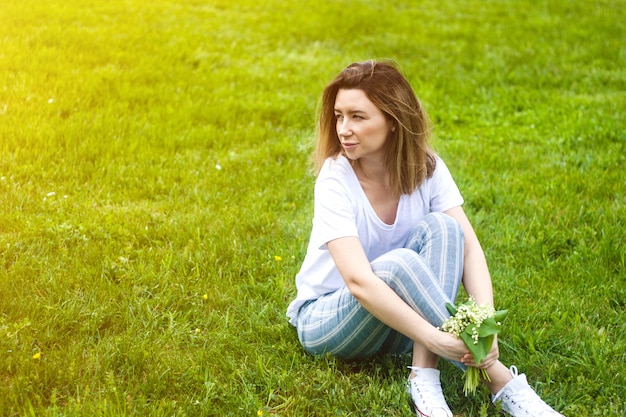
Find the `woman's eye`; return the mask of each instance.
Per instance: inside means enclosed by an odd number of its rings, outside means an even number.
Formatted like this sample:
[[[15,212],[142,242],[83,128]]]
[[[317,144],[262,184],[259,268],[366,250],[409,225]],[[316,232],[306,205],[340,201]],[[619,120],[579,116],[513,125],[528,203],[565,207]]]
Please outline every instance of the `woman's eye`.
[[[340,114],[335,114],[335,116],[337,120],[340,120],[344,117]]]

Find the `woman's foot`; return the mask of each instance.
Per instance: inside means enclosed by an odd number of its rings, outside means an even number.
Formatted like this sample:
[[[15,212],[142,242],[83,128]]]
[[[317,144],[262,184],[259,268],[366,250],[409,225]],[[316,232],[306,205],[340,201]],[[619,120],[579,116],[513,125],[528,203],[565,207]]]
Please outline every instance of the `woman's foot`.
[[[440,371],[433,368],[424,368],[409,366],[412,371],[413,376],[409,378],[409,382],[408,391],[411,396],[413,405],[418,417],[452,417],[452,413],[444,398],[440,382]]]
[[[563,416],[548,405],[541,399],[529,385],[524,374],[518,375],[517,367],[511,366],[510,371],[513,377],[499,392],[492,396],[492,400],[495,404],[498,400],[502,402],[502,409],[510,414],[514,417],[554,417]]]

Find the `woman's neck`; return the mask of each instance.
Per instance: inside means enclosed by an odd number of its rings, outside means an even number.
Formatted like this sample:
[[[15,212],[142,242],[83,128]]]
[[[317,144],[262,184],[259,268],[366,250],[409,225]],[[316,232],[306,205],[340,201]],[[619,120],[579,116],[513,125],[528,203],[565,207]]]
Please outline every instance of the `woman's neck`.
[[[400,198],[392,193],[389,181],[389,174],[382,164],[372,165],[365,165],[356,160],[353,166],[356,176],[372,208],[380,220],[386,224],[391,225],[395,223]]]
[[[357,177],[361,182],[374,183],[385,188],[389,187],[389,174],[383,163],[367,163],[362,160],[356,160],[353,164],[353,168]]]

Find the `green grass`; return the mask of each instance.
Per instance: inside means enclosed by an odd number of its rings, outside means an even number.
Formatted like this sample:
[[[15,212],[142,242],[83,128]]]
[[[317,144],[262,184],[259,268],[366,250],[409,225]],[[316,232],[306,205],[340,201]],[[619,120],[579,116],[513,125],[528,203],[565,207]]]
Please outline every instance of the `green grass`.
[[[317,100],[325,83],[351,61],[390,57],[399,62],[436,122],[434,146],[446,160],[466,199],[465,207],[481,239],[492,270],[498,308],[511,309],[500,340],[502,361],[517,365],[543,397],[567,415],[612,416],[625,415],[626,311],[626,64],[625,1],[389,1],[322,2],[171,0],[138,1],[6,0],[0,6],[0,416],[268,416],[411,416],[404,391],[407,357],[381,357],[353,364],[304,354],[284,313],[295,292],[294,277],[305,252],[312,212],[312,177],[308,166]],[[484,391],[465,399],[459,372],[442,362],[445,393],[454,412],[461,416],[496,415]]]

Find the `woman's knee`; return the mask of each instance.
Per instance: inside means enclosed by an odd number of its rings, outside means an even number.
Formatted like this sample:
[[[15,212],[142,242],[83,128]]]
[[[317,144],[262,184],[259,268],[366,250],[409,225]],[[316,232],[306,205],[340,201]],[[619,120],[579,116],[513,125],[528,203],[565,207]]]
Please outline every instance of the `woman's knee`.
[[[447,234],[458,235],[463,236],[463,231],[462,227],[458,221],[452,217],[444,213],[438,212],[433,212],[428,214],[424,217],[422,221],[426,223],[427,227],[432,230],[437,230]]]
[[[383,255],[372,262],[372,268],[375,274],[389,285],[393,287],[409,279],[413,279],[419,269],[422,269],[417,265],[425,263],[414,250],[407,248],[397,248]]]
[[[420,254],[424,249],[433,245],[442,249],[449,248],[463,248],[464,242],[464,235],[460,223],[450,216],[444,213],[430,213],[420,220],[412,232],[406,243],[406,247],[414,250]]]

